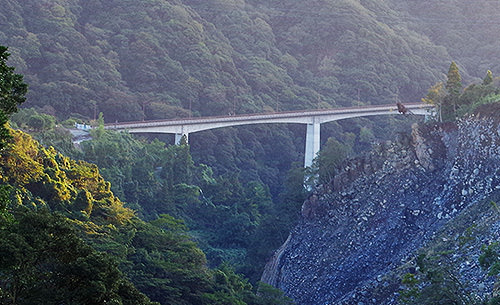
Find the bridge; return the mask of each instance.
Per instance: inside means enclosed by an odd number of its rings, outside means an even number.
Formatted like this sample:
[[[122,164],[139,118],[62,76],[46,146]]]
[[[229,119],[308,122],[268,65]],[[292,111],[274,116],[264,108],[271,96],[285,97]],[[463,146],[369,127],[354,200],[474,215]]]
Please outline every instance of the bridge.
[[[256,124],[287,123],[307,124],[305,155],[305,167],[311,166],[314,158],[320,150],[320,125],[324,123],[344,119],[380,115],[395,114],[399,113],[395,104],[389,105],[372,105],[368,106],[313,110],[238,115],[214,117],[204,117],[188,118],[168,120],[144,121],[128,122],[105,124],[104,128],[114,130],[125,130],[131,133],[164,133],[175,134],[175,141],[177,145],[180,141],[182,136],[185,136],[187,140],[190,133],[207,130],[225,127]],[[420,103],[413,104],[405,104],[406,109],[411,113],[417,115],[430,115],[434,106]]]

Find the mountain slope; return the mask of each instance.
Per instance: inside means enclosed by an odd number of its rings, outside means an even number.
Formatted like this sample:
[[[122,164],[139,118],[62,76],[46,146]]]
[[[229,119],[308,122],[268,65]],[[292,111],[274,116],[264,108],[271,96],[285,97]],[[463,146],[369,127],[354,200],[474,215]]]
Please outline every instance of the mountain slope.
[[[428,125],[414,128],[411,138],[373,152],[347,165],[331,184],[325,185],[310,197],[303,205],[301,223],[293,230],[284,246],[277,252],[264,273],[263,280],[280,288],[301,304],[331,303],[336,304],[351,304],[356,301],[368,304],[395,304],[397,299],[394,294],[399,289],[400,279],[391,273],[403,263],[413,261],[421,248],[430,242],[436,243],[438,237],[444,240],[467,237],[467,229],[477,220],[483,219],[483,215],[467,214],[477,210],[471,208],[489,198],[497,198],[500,187],[500,174],[498,166],[500,159],[500,126],[492,118],[463,120],[457,125]],[[483,297],[493,289],[491,281],[482,279],[477,274],[483,274],[477,262],[477,254],[483,242],[497,238],[495,231],[474,237],[469,250],[461,252],[472,265],[457,276],[462,280],[474,274],[474,278],[484,283],[484,290],[478,291],[478,283],[470,283],[470,289]],[[470,223],[461,224],[452,236],[438,235],[447,223],[451,227],[457,216],[467,219]],[[498,217],[494,215],[492,222],[496,225]],[[374,294],[376,289],[386,292]]]
[[[433,24],[427,25],[426,20],[436,21],[444,15],[428,17],[426,7],[415,5],[406,7],[395,1],[370,1],[334,0],[303,3],[292,1],[170,1],[152,0],[130,1],[54,1],[48,2],[7,0],[1,13],[0,43],[11,47],[13,64],[25,75],[31,89],[27,106],[37,106],[64,119],[71,115],[93,118],[97,112],[103,112],[107,121],[163,118],[196,115],[206,115],[314,108],[357,103],[382,103],[418,100],[429,86],[441,77],[452,58],[465,63],[463,74],[481,78],[487,67],[482,64],[478,70],[473,64],[479,56],[483,64],[489,62],[495,43],[488,44],[478,52],[466,43],[466,37],[482,32],[481,41],[495,41],[496,32],[464,27],[455,29],[454,23],[444,23],[441,30],[459,34],[447,38],[447,44],[440,43],[442,35],[432,35]],[[464,17],[467,22],[477,19],[485,10],[472,10]],[[408,18],[409,11],[416,13],[416,17]]]

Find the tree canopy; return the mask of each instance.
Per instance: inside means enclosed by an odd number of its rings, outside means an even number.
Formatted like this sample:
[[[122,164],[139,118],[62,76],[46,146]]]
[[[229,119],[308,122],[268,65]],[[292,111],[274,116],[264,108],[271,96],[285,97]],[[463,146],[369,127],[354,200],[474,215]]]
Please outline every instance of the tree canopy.
[[[371,1],[335,0],[306,2],[288,1],[201,1],[185,0],[173,2],[157,0],[124,1],[62,1],[45,5],[35,0],[7,0],[0,15],[6,22],[0,30],[0,42],[10,46],[12,64],[25,75],[30,84],[29,106],[39,108],[62,119],[77,115],[90,119],[102,111],[107,122],[209,115],[333,107],[341,105],[386,103],[398,100],[415,101],[445,73],[451,57],[458,60],[464,78],[478,78],[483,74],[474,63],[476,57],[487,56],[497,47],[495,32],[488,28],[482,13],[488,10],[497,12],[498,8],[488,2],[476,10],[467,10],[468,1],[454,0],[443,4],[433,0],[428,5],[390,0],[379,1],[375,6]],[[474,22],[475,27],[456,27],[447,23],[441,24],[438,30],[429,26],[426,20],[440,21],[445,18]],[[486,58],[479,66],[497,70],[494,60],[488,67]],[[406,18],[409,13],[416,18]],[[473,42],[470,46],[462,41]]]
[[[0,45],[0,150],[6,146],[6,140],[9,138],[8,131],[5,126],[11,114],[17,111],[18,106],[26,100],[25,95],[27,92],[27,85],[23,81],[23,76],[19,74],[14,73],[15,68],[6,64],[10,55],[7,51],[8,48]]]

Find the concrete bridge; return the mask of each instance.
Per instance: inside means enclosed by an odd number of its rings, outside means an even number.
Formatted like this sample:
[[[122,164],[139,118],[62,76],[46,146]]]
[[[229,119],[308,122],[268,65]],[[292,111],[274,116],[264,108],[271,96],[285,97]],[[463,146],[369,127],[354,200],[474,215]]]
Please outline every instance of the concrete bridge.
[[[234,126],[256,124],[287,123],[307,124],[305,155],[305,167],[311,166],[314,158],[320,150],[320,124],[343,119],[380,115],[395,114],[399,114],[396,104],[389,105],[375,105],[359,107],[338,108],[319,110],[311,110],[271,113],[253,114],[215,117],[203,117],[166,120],[129,122],[106,124],[104,129],[119,130],[126,130],[131,133],[166,133],[175,134],[175,141],[178,145],[182,136],[188,137],[190,133],[218,128]],[[405,105],[406,109],[416,115],[430,115],[434,106],[419,103]]]

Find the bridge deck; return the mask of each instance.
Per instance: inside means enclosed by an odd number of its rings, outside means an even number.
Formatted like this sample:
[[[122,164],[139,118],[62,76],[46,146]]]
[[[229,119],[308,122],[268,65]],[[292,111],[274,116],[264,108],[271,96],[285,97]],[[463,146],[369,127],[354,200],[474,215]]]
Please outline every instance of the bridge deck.
[[[221,122],[239,122],[246,121],[267,120],[291,118],[297,118],[321,116],[333,114],[346,114],[373,111],[392,111],[397,112],[397,108],[395,104],[390,104],[386,105],[373,105],[354,107],[335,108],[329,109],[307,110],[282,112],[246,114],[223,116],[201,117],[162,120],[140,121],[111,123],[105,124],[105,129],[126,129],[146,127],[171,126],[186,125],[191,125]],[[433,108],[433,106],[420,103],[414,103],[412,104],[405,104],[405,107],[410,110],[423,109],[421,110]]]

